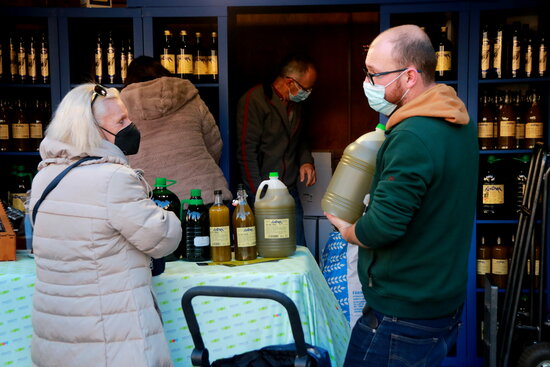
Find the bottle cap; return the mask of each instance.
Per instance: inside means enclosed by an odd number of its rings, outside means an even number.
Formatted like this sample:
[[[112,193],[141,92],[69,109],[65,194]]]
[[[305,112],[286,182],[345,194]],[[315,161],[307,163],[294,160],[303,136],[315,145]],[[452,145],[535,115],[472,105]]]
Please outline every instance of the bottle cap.
[[[240,190],[244,190],[244,184],[240,183],[241,184],[238,184],[237,188],[238,192]]]
[[[380,123],[378,125],[377,123],[376,129],[379,129],[384,131],[386,130],[386,126],[384,124]]]
[[[191,197],[195,196],[199,196],[200,198],[201,194],[201,190],[199,189],[191,189],[190,194]]]
[[[495,156],[493,155],[489,155],[487,159],[487,162],[490,164],[495,163],[497,160]]]
[[[278,172],[270,172],[269,174],[269,178],[277,178],[279,177]]]
[[[158,177],[156,177],[155,180],[155,186],[160,187],[166,187],[166,178]]]

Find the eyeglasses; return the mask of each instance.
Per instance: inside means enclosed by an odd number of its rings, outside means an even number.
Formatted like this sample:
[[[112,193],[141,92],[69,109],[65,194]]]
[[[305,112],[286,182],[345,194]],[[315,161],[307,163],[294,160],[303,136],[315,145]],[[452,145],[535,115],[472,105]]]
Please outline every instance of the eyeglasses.
[[[408,69],[409,68],[404,68],[395,70],[377,73],[369,73],[366,67],[364,66],[363,65],[363,70],[365,74],[368,78],[369,82],[373,85],[375,85],[374,79],[372,78],[386,75],[393,73],[402,72]],[[419,73],[421,73],[421,70],[415,70]]]
[[[106,97],[108,93],[107,89],[103,86],[99,84],[96,84],[93,91],[92,95],[91,104],[92,107],[97,97],[100,96]]]
[[[300,88],[306,92],[311,93],[311,92],[313,89],[313,87],[309,88],[306,88],[302,85],[295,79],[294,78],[289,76],[284,76],[289,79],[290,79],[296,83]]]

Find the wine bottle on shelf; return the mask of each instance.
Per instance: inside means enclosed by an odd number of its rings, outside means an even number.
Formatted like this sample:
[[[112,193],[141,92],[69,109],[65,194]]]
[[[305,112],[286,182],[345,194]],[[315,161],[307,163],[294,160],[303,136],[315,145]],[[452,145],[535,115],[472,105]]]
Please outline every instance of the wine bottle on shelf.
[[[133,44],[132,39],[128,39],[127,57],[127,60],[128,66],[131,64],[134,59]]]
[[[505,69],[504,65],[505,59],[504,44],[505,46],[504,38],[505,36],[504,25],[500,24],[497,27],[495,36],[493,40],[493,75],[497,78],[502,78]]]
[[[12,126],[12,139],[13,144],[12,144],[14,151],[21,152],[25,152],[30,150],[29,142],[30,134],[30,128],[23,103],[23,102],[20,98],[17,103],[17,108],[15,112],[14,119]]]
[[[525,44],[523,54],[524,52],[523,70],[525,77],[529,78],[534,75],[533,69],[534,53],[534,48],[532,32],[530,32],[527,24],[524,32],[525,36]]]
[[[514,158],[515,168],[515,174],[513,179],[514,185],[513,197],[513,201],[515,201],[515,205],[513,208],[513,214],[515,218],[517,218],[522,205],[524,196],[527,179],[528,172],[529,168],[530,156],[525,154],[520,157]]]
[[[515,111],[516,120],[515,139],[515,149],[519,149],[523,147],[525,138],[525,126],[526,126],[524,118],[523,107],[521,91],[517,90],[514,94],[513,99],[513,107]]]
[[[484,174],[481,178],[481,187],[482,191],[481,195],[482,199],[481,204],[481,216],[485,219],[499,219],[503,216],[505,209],[505,187],[504,180],[502,177],[501,172],[498,168],[498,162],[501,160],[490,154],[487,158],[487,163]]]
[[[436,68],[436,78],[440,80],[445,80],[451,78],[452,70],[452,45],[447,36],[447,27],[443,26],[440,33],[436,54],[437,61]]]
[[[38,62],[37,53],[34,35],[29,35],[29,42],[27,56],[28,78],[30,83],[34,84],[38,83]]]
[[[49,71],[49,47],[47,38],[45,32],[42,32],[41,36],[40,49],[40,65],[41,81],[45,84],[49,83],[50,76]]]
[[[539,41],[538,54],[538,73],[540,77],[544,77],[547,76],[547,46],[545,38],[545,34],[544,31],[540,31]]]
[[[194,55],[194,78],[196,82],[201,83],[207,81],[208,73],[209,72],[208,67],[207,52],[204,47],[202,41],[202,37],[200,32],[195,32],[196,39],[196,43]]]
[[[476,271],[476,284],[478,288],[484,288],[484,280],[485,274],[491,274],[491,249],[485,242],[485,238],[482,234],[480,242],[477,248]]]
[[[489,25],[485,24],[482,31],[481,52],[481,78],[486,79],[490,70],[491,66],[491,45],[489,31]]]
[[[14,34],[10,34],[9,43],[9,49],[10,71],[10,76],[11,82],[15,82],[17,81],[19,76],[18,71],[19,70],[18,63],[18,59],[17,48]]]
[[[525,121],[526,125],[525,130],[525,134],[524,149],[533,149],[537,141],[543,141],[544,131],[541,110],[539,104],[540,97],[534,89],[529,92],[529,99],[528,97],[529,105],[525,117]]]
[[[478,136],[480,149],[484,150],[493,149],[495,148],[495,118],[493,108],[487,90],[484,90],[481,98],[480,99],[480,104],[478,126]]]
[[[514,22],[513,29],[511,39],[511,58],[509,63],[511,66],[510,70],[510,74],[512,78],[517,78],[521,76],[521,69],[522,71],[521,64],[522,46],[520,28],[520,22]]]
[[[109,31],[108,41],[107,46],[107,68],[108,82],[113,85],[116,81],[116,54],[115,43],[113,38],[112,31]]]
[[[127,78],[128,66],[128,56],[125,43],[124,40],[121,40],[120,59],[120,78],[122,83],[125,83]]]
[[[178,53],[177,58],[177,70],[179,78],[192,79],[194,71],[193,53],[189,44],[186,30],[180,30],[180,40]]]
[[[212,82],[216,82],[219,80],[218,71],[218,53],[217,46],[218,48],[217,39],[217,32],[212,32],[212,38],[210,47],[210,51],[207,57],[208,69],[208,73]]]
[[[30,137],[29,143],[31,151],[38,151],[41,142],[43,137],[43,127],[44,123],[43,119],[44,113],[42,109],[42,105],[39,99],[35,99],[34,104],[34,108],[31,113],[31,117],[29,125]]]
[[[516,120],[516,116],[515,111],[512,104],[511,92],[506,90],[503,103],[499,110],[498,127],[498,149],[515,149]]]
[[[494,285],[500,288],[506,288],[507,284],[508,276],[508,265],[509,259],[507,246],[502,243],[501,236],[497,236],[496,243],[491,249],[492,259],[491,264],[492,278]]]
[[[7,102],[5,100],[0,102],[0,152],[5,152],[10,150],[10,128],[9,123],[7,106]]]
[[[160,61],[163,66],[172,74],[176,74],[175,53],[172,41],[172,34],[170,30],[164,30],[164,41],[162,53],[160,57]]]
[[[20,35],[19,39],[18,50],[18,69],[19,81],[22,83],[26,83],[28,79],[27,68],[27,56],[25,44],[25,40],[23,35]]]
[[[96,44],[95,49],[95,74],[96,82],[100,84],[104,83],[104,65],[103,44],[101,34],[102,33],[98,33],[97,36]]]

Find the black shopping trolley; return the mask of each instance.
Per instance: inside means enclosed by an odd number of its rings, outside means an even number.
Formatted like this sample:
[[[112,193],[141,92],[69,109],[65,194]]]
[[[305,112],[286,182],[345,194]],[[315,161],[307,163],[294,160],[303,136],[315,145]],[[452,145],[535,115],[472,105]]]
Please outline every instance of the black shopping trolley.
[[[197,286],[185,291],[181,301],[184,314],[195,347],[191,354],[192,366],[211,367],[318,367],[331,367],[329,355],[326,350],[305,343],[304,335],[301,325],[300,317],[296,306],[291,299],[281,292],[269,289],[240,287],[202,286]],[[205,347],[191,301],[196,296],[203,296],[270,299],[275,301],[284,306],[288,314],[295,343],[283,345],[268,346],[258,350],[246,352],[229,358],[220,359],[210,364],[208,351]]]

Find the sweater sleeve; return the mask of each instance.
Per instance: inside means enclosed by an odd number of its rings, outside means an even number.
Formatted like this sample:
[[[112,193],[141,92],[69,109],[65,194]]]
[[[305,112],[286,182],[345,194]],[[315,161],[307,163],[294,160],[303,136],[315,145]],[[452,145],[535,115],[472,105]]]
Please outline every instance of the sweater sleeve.
[[[400,238],[406,233],[408,225],[414,218],[415,213],[419,210],[433,176],[433,162],[427,148],[418,136],[407,131],[400,131],[388,141],[379,164],[381,169],[379,181],[373,193],[373,197],[366,213],[357,221],[355,233],[360,242],[371,248],[377,248],[389,245]]]
[[[213,116],[204,102],[200,99],[201,125],[201,129],[205,145],[209,153],[217,164],[219,162],[221,155],[223,143],[221,137],[219,129]]]
[[[139,250],[154,258],[159,258],[172,252],[177,248],[182,236],[181,222],[174,213],[165,210],[157,206],[148,196],[138,177],[125,166],[115,171],[110,181],[107,196],[107,203],[108,217],[112,226],[134,246]]]
[[[238,104],[237,117],[237,159],[241,172],[241,176],[245,184],[253,194],[256,192],[258,186],[261,182],[261,175],[259,165],[259,148],[261,140],[262,128],[264,116],[261,107],[256,99],[251,96],[254,89],[250,89],[240,100]]]

